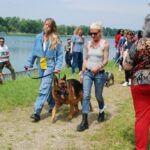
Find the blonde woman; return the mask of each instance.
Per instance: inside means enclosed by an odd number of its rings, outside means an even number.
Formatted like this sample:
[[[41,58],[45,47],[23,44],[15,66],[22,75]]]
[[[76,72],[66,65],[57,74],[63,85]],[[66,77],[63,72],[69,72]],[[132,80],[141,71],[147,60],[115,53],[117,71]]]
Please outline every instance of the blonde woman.
[[[24,67],[27,69],[33,67],[35,60],[36,58],[36,62],[38,70],[39,76],[44,76],[48,74],[52,74],[41,79],[41,84],[39,89],[39,93],[35,103],[34,109],[34,113],[31,116],[32,120],[33,118],[35,122],[40,120],[40,114],[45,101],[47,100],[49,105],[49,112],[51,111],[54,105],[54,102],[51,95],[52,87],[53,73],[59,73],[63,62],[63,54],[62,45],[57,31],[57,27],[55,21],[51,18],[47,18],[44,23],[43,28],[43,32],[37,35],[35,40],[34,45],[31,56],[29,57],[27,61],[27,65]]]
[[[77,130],[78,131],[83,131],[86,129],[88,129],[88,115],[90,108],[90,101],[92,85],[94,82],[95,88],[95,93],[96,99],[98,103],[99,110],[99,114],[97,120],[99,122],[100,122],[104,121],[105,117],[104,108],[105,108],[104,99],[102,95],[103,91],[104,84],[106,79],[105,74],[104,68],[108,62],[109,52],[109,45],[107,41],[102,37],[103,32],[102,31],[102,26],[100,23],[94,22],[90,27],[90,34],[92,39],[88,42],[87,42],[85,50],[85,56],[83,64],[81,77],[83,84],[83,92],[82,111],[82,120],[80,124],[78,125]]]
[[[71,50],[73,62],[72,63],[72,74],[73,76],[75,72],[75,68],[78,67],[80,72],[82,70],[83,58],[83,43],[84,45],[83,31],[81,27],[77,27],[74,32],[74,34],[71,39],[72,43],[71,44]]]

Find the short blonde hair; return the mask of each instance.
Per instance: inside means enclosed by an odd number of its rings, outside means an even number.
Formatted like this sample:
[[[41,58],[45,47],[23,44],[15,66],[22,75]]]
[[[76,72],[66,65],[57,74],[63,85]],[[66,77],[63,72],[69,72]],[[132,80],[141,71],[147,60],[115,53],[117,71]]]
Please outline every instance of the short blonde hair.
[[[101,23],[99,22],[95,22],[91,24],[90,29],[97,29],[102,31],[103,28]]]

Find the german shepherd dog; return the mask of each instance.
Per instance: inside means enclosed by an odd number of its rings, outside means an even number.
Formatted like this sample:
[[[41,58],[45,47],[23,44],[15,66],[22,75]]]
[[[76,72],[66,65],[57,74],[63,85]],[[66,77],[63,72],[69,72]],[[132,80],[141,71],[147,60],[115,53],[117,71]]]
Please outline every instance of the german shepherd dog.
[[[106,78],[105,86],[108,87],[109,87],[109,86],[114,84],[114,77],[113,73],[109,72],[105,72]]]
[[[82,86],[82,85],[78,80],[74,79],[70,79],[66,80],[66,76],[65,74],[63,78],[58,80],[58,79],[55,75],[54,78],[54,83],[52,89],[52,93],[55,103],[55,105],[52,111],[52,122],[54,123],[56,120],[56,114],[60,106],[62,106],[64,104],[69,104],[70,106],[70,110],[68,115],[68,119],[71,120],[73,116],[77,114],[79,111],[78,105],[79,101],[82,102],[83,93]],[[92,112],[92,107],[90,103],[90,109]]]

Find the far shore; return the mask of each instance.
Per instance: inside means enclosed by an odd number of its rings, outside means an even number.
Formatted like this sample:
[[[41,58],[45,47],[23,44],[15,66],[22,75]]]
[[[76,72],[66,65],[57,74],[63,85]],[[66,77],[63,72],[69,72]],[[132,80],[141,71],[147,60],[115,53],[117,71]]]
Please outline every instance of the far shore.
[[[39,33],[30,33],[16,32],[2,32],[2,35],[0,32],[0,36],[7,36],[5,35],[14,36],[35,36]],[[63,37],[70,37],[73,35],[69,35],[63,34],[59,36]],[[114,36],[104,36],[106,39],[106,37],[109,38],[114,38]],[[85,37],[91,37],[89,35],[85,35]]]

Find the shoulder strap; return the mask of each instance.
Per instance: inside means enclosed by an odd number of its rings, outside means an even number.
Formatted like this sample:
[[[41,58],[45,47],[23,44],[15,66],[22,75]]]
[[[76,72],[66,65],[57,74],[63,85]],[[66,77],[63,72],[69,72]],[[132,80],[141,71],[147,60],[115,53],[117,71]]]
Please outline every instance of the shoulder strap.
[[[87,47],[90,48],[91,45],[91,41],[88,41],[87,43]]]
[[[100,44],[100,48],[101,46],[103,50],[106,40],[105,39],[101,39]]]

